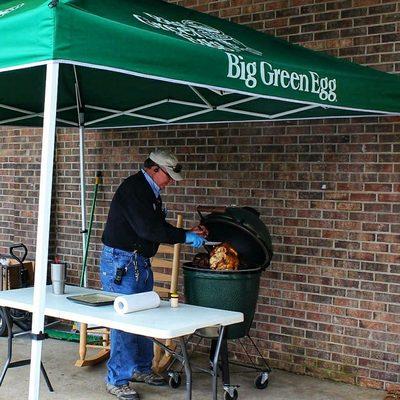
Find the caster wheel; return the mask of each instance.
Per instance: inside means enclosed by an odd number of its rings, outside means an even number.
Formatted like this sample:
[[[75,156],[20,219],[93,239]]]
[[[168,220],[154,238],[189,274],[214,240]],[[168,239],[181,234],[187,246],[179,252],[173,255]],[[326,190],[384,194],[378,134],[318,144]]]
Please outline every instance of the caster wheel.
[[[170,376],[169,381],[168,383],[171,388],[176,389],[180,387],[181,383],[181,376],[177,374],[176,376]]]
[[[259,374],[257,378],[255,379],[254,384],[257,389],[263,389],[267,388],[269,381],[269,377],[267,372],[262,372],[264,373]]]
[[[238,397],[238,392],[235,388],[233,391],[232,397],[229,392],[225,391],[224,396],[224,400],[237,400],[239,396]]]

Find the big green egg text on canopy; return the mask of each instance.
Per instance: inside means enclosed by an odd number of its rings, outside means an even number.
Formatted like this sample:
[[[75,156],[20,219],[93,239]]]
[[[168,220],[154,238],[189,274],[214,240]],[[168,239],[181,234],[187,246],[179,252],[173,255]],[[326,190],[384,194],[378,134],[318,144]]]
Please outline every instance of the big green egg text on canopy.
[[[43,127],[41,168],[35,264],[35,285],[33,297],[32,339],[29,400],[39,400],[40,367],[44,320],[51,200],[56,127],[78,127],[82,144],[84,128],[112,128],[176,124],[228,122],[399,115],[400,107],[400,81],[398,77],[312,51],[233,23],[157,0],[15,0],[0,2],[0,125]],[[81,190],[82,228],[85,229],[85,195]],[[83,166],[81,161],[81,187],[84,188]]]
[[[80,99],[85,110],[85,126],[95,128],[142,126],[181,123],[201,123],[322,118],[398,114],[400,101],[400,81],[398,77],[309,50],[282,40],[224,20],[157,0],[102,0],[20,1],[3,2],[0,11],[0,105],[0,125],[41,126],[46,61],[55,60],[60,63],[59,90],[57,113],[57,125],[66,127],[79,125],[76,109],[76,92],[79,87]]]

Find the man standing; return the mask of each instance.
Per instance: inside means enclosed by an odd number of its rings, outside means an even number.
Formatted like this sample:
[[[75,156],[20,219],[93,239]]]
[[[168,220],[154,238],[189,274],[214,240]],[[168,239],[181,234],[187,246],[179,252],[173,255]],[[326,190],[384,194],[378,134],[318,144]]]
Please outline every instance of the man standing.
[[[167,150],[156,150],[151,153],[140,171],[124,180],[117,190],[112,200],[106,225],[102,238],[104,244],[100,264],[101,279],[103,290],[124,294],[133,294],[153,290],[153,276],[149,258],[156,254],[160,243],[185,243],[197,248],[203,245],[207,231],[201,225],[189,231],[175,227],[166,222],[160,194],[161,190],[171,183],[183,179],[181,172],[182,167],[175,156]],[[165,384],[164,379],[152,372],[153,346],[152,341],[145,337],[116,330],[111,330],[111,347],[110,358],[107,364],[107,391],[122,400],[139,400],[139,395],[132,386],[132,382],[142,382],[157,386]]]

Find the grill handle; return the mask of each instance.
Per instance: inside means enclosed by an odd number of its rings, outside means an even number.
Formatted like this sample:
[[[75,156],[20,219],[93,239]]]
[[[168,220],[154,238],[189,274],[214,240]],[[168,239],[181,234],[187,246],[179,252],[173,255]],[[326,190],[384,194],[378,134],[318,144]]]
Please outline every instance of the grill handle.
[[[224,213],[226,210],[226,206],[204,206],[200,205],[197,207],[197,211],[200,217],[201,221],[203,221],[203,213]]]

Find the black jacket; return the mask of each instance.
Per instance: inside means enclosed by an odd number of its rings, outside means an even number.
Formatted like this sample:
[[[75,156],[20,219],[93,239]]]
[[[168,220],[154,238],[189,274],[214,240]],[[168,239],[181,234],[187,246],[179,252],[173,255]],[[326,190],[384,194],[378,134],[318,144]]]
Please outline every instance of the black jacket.
[[[118,188],[112,200],[107,221],[103,235],[102,240],[105,245],[127,251],[137,251],[145,257],[152,257],[157,251],[160,243],[165,243],[172,244],[185,242],[185,229],[177,228],[166,222],[163,212],[161,198],[156,198],[153,191],[142,172],[141,171],[127,178]]]

